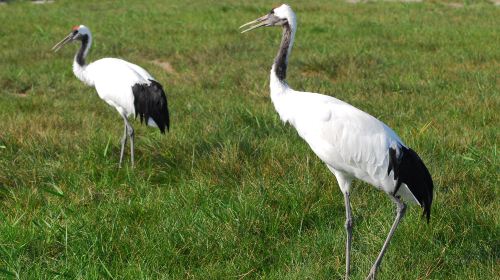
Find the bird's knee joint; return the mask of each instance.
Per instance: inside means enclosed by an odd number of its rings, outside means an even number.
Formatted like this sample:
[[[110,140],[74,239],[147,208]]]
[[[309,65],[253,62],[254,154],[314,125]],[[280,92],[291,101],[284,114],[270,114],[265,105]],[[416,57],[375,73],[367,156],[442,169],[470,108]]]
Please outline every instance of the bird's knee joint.
[[[351,231],[353,227],[353,220],[351,219],[346,219],[345,224],[345,228],[347,231]]]
[[[397,209],[398,213],[404,214],[406,212],[407,206],[405,203],[400,203],[399,205],[398,203]]]

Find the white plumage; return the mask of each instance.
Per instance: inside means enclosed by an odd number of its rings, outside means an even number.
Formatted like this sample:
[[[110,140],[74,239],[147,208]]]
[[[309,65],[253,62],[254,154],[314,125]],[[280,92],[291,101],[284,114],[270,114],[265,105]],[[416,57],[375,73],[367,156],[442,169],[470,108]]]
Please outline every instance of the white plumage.
[[[136,84],[150,84],[150,80],[156,80],[144,70],[138,66],[120,59],[112,58],[103,58],[82,67],[75,60],[73,64],[73,70],[76,76],[83,82],[90,86],[94,86],[100,98],[117,109],[120,114],[124,113],[127,117],[131,116],[135,116],[134,98],[132,88]],[[139,69],[143,71],[136,71]]]
[[[240,27],[255,24],[242,32],[266,26],[281,26],[283,30],[282,41],[270,73],[270,89],[272,102],[282,121],[290,123],[335,176],[344,195],[346,212],[346,271],[345,278],[348,279],[350,270],[350,257],[352,233],[352,216],[350,202],[350,188],[353,179],[359,179],[372,185],[388,194],[397,206],[397,214],[395,220],[381,251],[368,275],[368,279],[374,279],[379,266],[392,236],[405,212],[406,206],[401,197],[418,204],[424,208],[424,213],[429,220],[432,201],[433,184],[428,170],[415,152],[407,147],[391,128],[372,116],[342,101],[330,96],[307,92],[296,91],[289,87],[285,79],[288,65],[288,59],[292,49],[297,24],[295,15],[290,6],[285,4],[271,10],[268,14]]]
[[[53,49],[58,50],[67,43],[77,40],[81,42],[81,46],[74,59],[73,64],[73,71],[76,77],[88,86],[94,86],[100,98],[117,110],[124,120],[125,128],[121,143],[120,166],[123,158],[124,148],[128,135],[131,141],[131,162],[133,167],[134,161],[134,131],[127,118],[131,116],[136,117],[138,114],[150,126],[158,127],[163,134],[165,130],[165,127],[169,128],[169,115],[166,97],[162,87],[146,70],[139,66],[117,58],[103,58],[87,65],[85,61],[92,43],[92,38],[90,30],[84,25],[74,26],[71,33],[59,43],[55,45]]]
[[[344,182],[356,178],[366,182],[388,193],[392,193],[395,189],[396,183],[392,174],[388,174],[389,158],[388,149],[392,147],[398,149],[403,143],[393,130],[382,122],[370,115],[347,103],[330,96],[315,93],[294,91],[287,84],[280,82],[272,70],[271,75],[271,99],[282,121],[290,123],[316,154],[337,177],[341,177],[340,186],[343,192],[350,192],[350,183]],[[412,202],[419,203],[403,183],[398,193]]]

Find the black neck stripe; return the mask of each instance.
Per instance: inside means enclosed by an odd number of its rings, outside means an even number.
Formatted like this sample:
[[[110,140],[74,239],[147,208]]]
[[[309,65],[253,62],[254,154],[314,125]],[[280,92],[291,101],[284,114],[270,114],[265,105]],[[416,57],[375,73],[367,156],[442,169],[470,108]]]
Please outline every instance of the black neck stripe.
[[[85,51],[86,51],[88,47],[89,39],[88,35],[83,35],[81,39],[82,44],[76,56],[76,60],[77,62],[80,66],[84,66],[85,64]]]
[[[287,63],[288,63],[287,59],[289,47],[291,42],[291,33],[292,33],[290,25],[286,22],[283,26],[283,34],[281,43],[279,51],[275,59],[275,71],[278,78],[281,81],[286,79]]]

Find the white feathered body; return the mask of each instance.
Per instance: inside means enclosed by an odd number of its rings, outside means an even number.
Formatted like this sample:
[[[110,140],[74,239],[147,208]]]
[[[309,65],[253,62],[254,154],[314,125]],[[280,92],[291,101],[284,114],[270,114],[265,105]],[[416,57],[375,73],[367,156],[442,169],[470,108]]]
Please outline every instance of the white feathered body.
[[[120,114],[124,114],[128,117],[135,116],[134,97],[132,87],[136,84],[151,84],[150,80],[155,80],[148,72],[139,66],[128,62],[124,60],[115,58],[103,58],[82,67],[75,61],[73,65],[73,69],[74,73],[81,81],[90,86],[94,86],[100,98],[110,105],[116,108]],[[148,125],[156,126],[153,120],[149,119]]]
[[[389,161],[389,148],[394,148],[399,154],[399,147],[405,145],[393,130],[379,120],[347,103],[330,96],[315,93],[294,91],[286,83],[280,82],[271,70],[271,99],[282,121],[290,123],[296,129],[298,133],[309,145],[313,151],[328,167],[336,176],[339,181],[344,180],[349,181],[356,178],[372,185],[390,194],[394,192],[396,187],[393,172],[388,173]],[[411,202],[419,203],[404,183],[397,193]],[[345,188],[351,185],[339,183],[343,192],[350,192]]]

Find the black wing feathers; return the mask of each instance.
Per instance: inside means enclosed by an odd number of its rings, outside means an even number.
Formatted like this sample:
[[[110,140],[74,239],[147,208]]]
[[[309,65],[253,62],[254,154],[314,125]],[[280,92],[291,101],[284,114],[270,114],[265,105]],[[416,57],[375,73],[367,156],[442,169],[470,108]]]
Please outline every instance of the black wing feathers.
[[[389,165],[388,174],[392,170],[394,170],[394,179],[397,180],[396,187],[394,194],[396,194],[402,183],[406,184],[411,192],[419,202],[423,209],[423,215],[425,215],[428,222],[430,221],[431,206],[433,198],[433,182],[430,173],[416,152],[409,148],[400,146],[400,154],[399,159],[396,155],[396,151],[392,148],[389,149]]]
[[[134,104],[136,116],[140,116],[141,124],[144,120],[147,125],[149,118],[152,118],[162,133],[165,133],[165,127],[169,130],[170,123],[167,99],[161,84],[153,80],[150,80],[151,84],[135,84],[132,88],[134,99]]]

